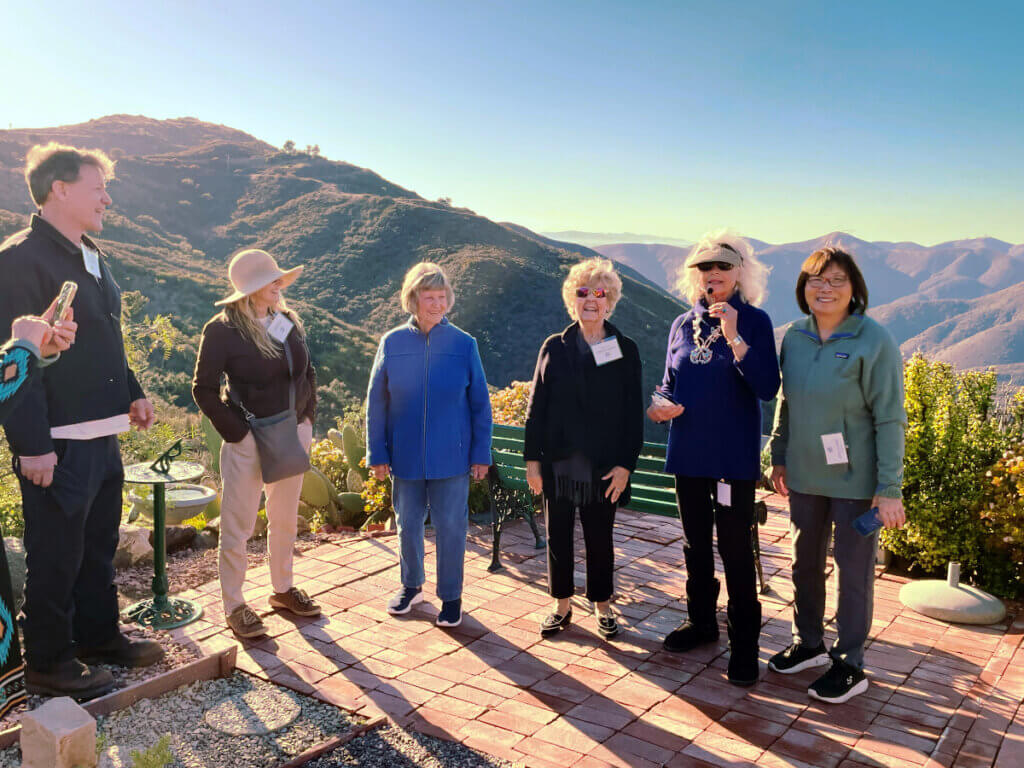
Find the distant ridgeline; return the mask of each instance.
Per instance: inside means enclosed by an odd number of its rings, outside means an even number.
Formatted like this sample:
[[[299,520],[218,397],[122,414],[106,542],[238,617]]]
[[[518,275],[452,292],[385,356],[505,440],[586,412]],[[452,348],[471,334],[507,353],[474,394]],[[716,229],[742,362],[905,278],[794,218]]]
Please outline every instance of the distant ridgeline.
[[[162,393],[178,405],[192,405],[186,382],[194,361],[197,333],[215,310],[213,301],[227,293],[226,264],[232,253],[241,247],[260,247],[272,253],[284,268],[304,263],[306,270],[288,293],[307,324],[325,408],[318,426],[321,430],[344,403],[361,400],[379,334],[404,319],[399,299],[402,276],[411,265],[426,258],[444,265],[454,284],[457,298],[450,319],[478,339],[489,383],[502,388],[514,379],[530,379],[541,341],[568,324],[559,287],[572,263],[597,253],[587,248],[548,240],[520,227],[496,223],[445,201],[428,201],[366,169],[320,157],[317,151],[282,151],[237,130],[188,118],[162,121],[132,116],[113,116],[78,125],[47,129],[0,131],[0,237],[24,227],[32,210],[22,172],[25,152],[33,144],[52,140],[105,150],[119,162],[101,242],[110,255],[115,277],[125,291],[138,291],[150,300],[144,311],[168,316],[190,341],[163,366],[175,391]],[[645,387],[650,391],[661,378],[668,329],[685,304],[627,265],[621,269],[625,293],[612,320],[639,345],[645,368]]]
[[[892,331],[907,358],[916,351],[963,369],[994,366],[1002,379],[1024,386],[1024,244],[1014,245],[991,238],[959,240],[928,247],[913,243],[867,242],[838,231],[810,241],[776,245],[752,240],[758,257],[772,267],[764,307],[779,328],[800,315],[793,293],[800,266],[810,253],[828,244],[840,246],[856,256],[869,288],[870,314]],[[659,285],[669,288],[689,249],[666,244],[620,243],[594,246],[597,251],[633,267]]]

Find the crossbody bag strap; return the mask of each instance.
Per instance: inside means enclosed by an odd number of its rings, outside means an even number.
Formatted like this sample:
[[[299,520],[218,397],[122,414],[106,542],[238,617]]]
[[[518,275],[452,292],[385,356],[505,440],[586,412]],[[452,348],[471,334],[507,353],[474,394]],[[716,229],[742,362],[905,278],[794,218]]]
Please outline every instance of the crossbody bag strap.
[[[293,360],[287,336],[283,344],[286,359],[288,367],[289,379],[289,409],[295,412],[295,404],[296,398],[294,377],[293,368]]]

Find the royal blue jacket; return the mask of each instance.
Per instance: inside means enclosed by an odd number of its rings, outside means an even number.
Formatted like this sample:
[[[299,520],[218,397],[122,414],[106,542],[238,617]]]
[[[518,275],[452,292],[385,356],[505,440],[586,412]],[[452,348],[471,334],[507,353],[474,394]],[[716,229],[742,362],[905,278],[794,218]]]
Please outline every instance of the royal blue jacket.
[[[408,322],[389,331],[381,339],[369,381],[366,428],[368,465],[389,464],[394,475],[402,479],[441,479],[468,473],[471,464],[491,465],[492,414],[485,376],[475,339],[445,319],[424,335],[412,317]]]
[[[729,302],[738,312],[737,331],[749,347],[742,361],[737,362],[725,338],[720,337],[711,345],[712,359],[706,364],[691,363],[690,354],[694,348],[693,309],[677,318],[671,326],[661,391],[668,393],[686,410],[672,421],[668,441],[665,472],[677,475],[720,479],[755,480],[760,476],[761,400],[770,401],[776,394],[781,382],[772,325],[768,314],[734,294]],[[701,337],[706,340],[714,330],[702,314]]]

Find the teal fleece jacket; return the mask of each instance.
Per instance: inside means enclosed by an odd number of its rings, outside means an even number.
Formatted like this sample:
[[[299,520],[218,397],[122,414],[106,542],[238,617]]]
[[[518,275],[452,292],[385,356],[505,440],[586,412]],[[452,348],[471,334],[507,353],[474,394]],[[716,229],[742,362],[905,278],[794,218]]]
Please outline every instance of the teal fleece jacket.
[[[787,328],[781,348],[782,393],[778,401],[770,449],[773,465],[785,465],[787,486],[800,493],[850,499],[869,499],[877,496],[901,498],[906,420],[903,392],[902,358],[895,340],[887,330],[871,318],[858,314],[849,316],[825,342],[821,342],[813,315],[794,322]],[[849,460],[846,464],[827,464],[821,435],[842,432]]]

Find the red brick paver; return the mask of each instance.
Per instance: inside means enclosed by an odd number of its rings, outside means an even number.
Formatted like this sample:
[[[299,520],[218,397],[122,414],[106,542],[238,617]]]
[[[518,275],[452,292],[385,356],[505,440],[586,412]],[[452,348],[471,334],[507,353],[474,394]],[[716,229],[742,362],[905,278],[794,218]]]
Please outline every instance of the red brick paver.
[[[726,681],[727,640],[723,617],[722,640],[683,656],[663,652],[660,639],[685,617],[681,527],[676,520],[621,511],[615,526],[617,601],[623,632],[609,643],[597,636],[595,616],[580,595],[575,602],[573,626],[554,639],[541,640],[536,628],[551,605],[545,591],[545,559],[524,522],[503,532],[503,571],[489,573],[490,528],[472,525],[466,564],[463,625],[450,631],[435,628],[433,540],[427,542],[427,601],[402,618],[387,615],[383,603],[399,587],[395,537],[344,537],[296,556],[296,581],[325,607],[323,617],[294,621],[273,613],[266,618],[271,637],[242,644],[237,662],[246,672],[300,690],[352,711],[387,714],[399,723],[527,765],[590,768],[598,766],[760,766],[764,768],[862,768],[866,766],[978,766],[989,768],[1024,766],[1024,615],[992,627],[951,626],[908,611],[897,600],[904,579],[878,573],[872,638],[866,654],[870,691],[844,705],[832,707],[808,700],[806,688],[817,672],[784,677],[767,671],[763,661],[789,643],[792,606],[787,515],[782,498],[769,498],[769,521],[761,530],[762,564],[771,591],[763,597],[762,680],[750,689],[737,688]],[[189,592],[208,608],[204,620],[174,631],[178,640],[214,649],[234,638],[223,626],[216,583]],[[260,606],[269,578],[264,567],[250,571],[248,584],[255,605]],[[580,540],[576,579],[582,595],[584,567]],[[834,615],[835,597],[831,581],[826,615]]]

